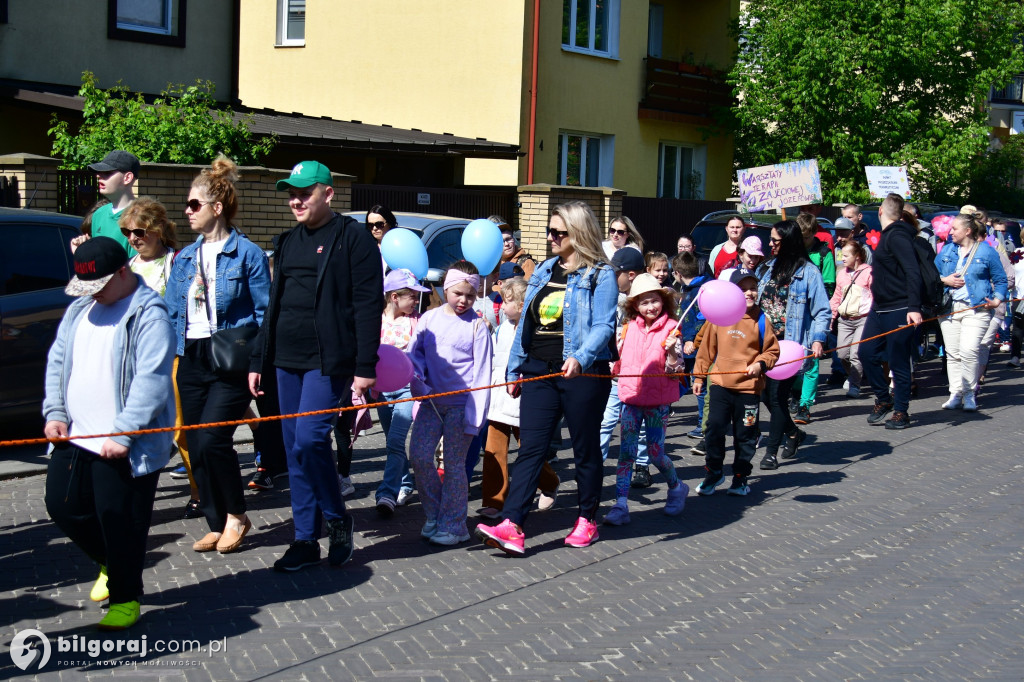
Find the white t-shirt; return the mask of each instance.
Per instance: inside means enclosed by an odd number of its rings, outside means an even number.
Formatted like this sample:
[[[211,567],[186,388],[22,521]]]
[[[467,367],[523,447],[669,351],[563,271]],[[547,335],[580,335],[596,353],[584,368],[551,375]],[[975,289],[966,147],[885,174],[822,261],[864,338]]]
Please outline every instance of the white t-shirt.
[[[72,352],[72,365],[66,399],[70,424],[70,435],[101,434],[114,432],[113,423],[117,413],[117,389],[116,383],[117,365],[122,360],[114,355],[114,342],[118,323],[123,317],[133,297],[129,296],[110,305],[102,305],[95,302],[83,313],[75,333]],[[77,446],[98,454],[106,437],[73,441]]]
[[[216,288],[216,260],[227,239],[208,244],[204,238],[200,247],[202,254],[203,273],[200,272],[198,256],[195,260],[196,266],[196,274],[188,290],[186,310],[187,319],[186,338],[191,339],[209,338],[217,329]],[[204,302],[204,296],[209,302],[209,315]]]

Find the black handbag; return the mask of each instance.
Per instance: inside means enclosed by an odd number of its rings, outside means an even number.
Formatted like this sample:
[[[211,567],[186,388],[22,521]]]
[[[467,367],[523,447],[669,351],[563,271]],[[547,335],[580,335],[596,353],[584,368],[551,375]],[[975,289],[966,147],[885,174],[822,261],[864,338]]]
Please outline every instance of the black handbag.
[[[259,333],[259,328],[252,326],[244,326],[212,331],[210,339],[210,362],[213,370],[219,377],[227,379],[236,379],[244,376],[248,373],[253,349],[251,343]],[[204,296],[204,303],[208,318],[212,326],[212,313],[209,305],[208,296]],[[199,261],[201,274],[206,279],[206,273],[202,257],[202,246],[199,250]]]

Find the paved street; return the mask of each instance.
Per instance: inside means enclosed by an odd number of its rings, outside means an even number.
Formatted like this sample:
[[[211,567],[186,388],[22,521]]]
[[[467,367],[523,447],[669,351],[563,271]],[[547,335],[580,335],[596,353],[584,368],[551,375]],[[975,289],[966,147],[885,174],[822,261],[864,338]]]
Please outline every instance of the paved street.
[[[343,679],[483,680],[607,679],[658,680],[1021,679],[1024,644],[1024,504],[1021,497],[1024,373],[1005,369],[1003,353],[995,354],[977,415],[939,410],[945,392],[937,360],[922,365],[922,396],[912,403],[913,428],[898,433],[864,423],[870,399],[848,400],[837,390],[823,390],[799,458],[770,473],[755,469],[750,497],[690,497],[682,517],[664,517],[665,483],[632,494],[632,524],[619,528],[601,527],[601,540],[588,549],[566,549],[561,541],[575,520],[573,483],[565,484],[555,509],[529,517],[526,557],[513,559],[477,543],[438,549],[418,539],[422,510],[416,501],[383,522],[372,506],[383,458],[383,441],[378,428],[356,445],[354,511],[358,548],[350,565],[281,575],[270,569],[292,537],[285,478],[277,491],[248,495],[254,527],[243,552],[226,556],[193,553],[190,544],[206,530],[203,520],[180,520],[188,484],[162,476],[150,540],[143,618],[128,634],[101,635],[93,628],[102,610],[87,597],[96,569],[47,520],[41,475],[0,481],[0,625],[0,679],[33,675],[12,665],[7,649],[17,631],[39,629],[56,644],[40,678],[105,678],[119,673],[162,680]],[[180,654],[149,652],[132,671],[114,671],[107,653],[89,663],[87,654],[57,652],[57,636],[113,641],[146,635],[147,641],[214,640],[223,651]],[[702,459],[689,454],[695,400],[689,396],[679,402],[671,421],[668,450],[691,489],[702,479]],[[604,511],[614,494],[614,466],[607,464]],[[472,484],[470,509],[479,507],[479,472]],[[571,472],[568,449],[562,451],[556,470]],[[251,454],[242,454],[244,473],[252,471]]]

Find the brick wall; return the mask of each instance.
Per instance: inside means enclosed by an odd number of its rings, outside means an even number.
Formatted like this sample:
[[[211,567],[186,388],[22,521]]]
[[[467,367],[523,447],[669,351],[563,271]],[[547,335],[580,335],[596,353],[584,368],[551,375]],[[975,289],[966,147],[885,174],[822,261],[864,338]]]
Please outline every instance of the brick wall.
[[[521,231],[521,246],[538,260],[551,257],[547,235],[548,222],[552,209],[559,204],[571,201],[583,201],[589,205],[595,214],[600,228],[604,234],[610,219],[621,214],[624,191],[607,187],[587,188],[541,184],[518,187],[520,207],[518,225]]]
[[[31,200],[30,207],[38,210],[57,211],[57,176],[58,160],[47,157],[30,154],[19,153],[0,156],[0,176],[5,176],[16,180],[20,196],[20,206],[24,207]]]

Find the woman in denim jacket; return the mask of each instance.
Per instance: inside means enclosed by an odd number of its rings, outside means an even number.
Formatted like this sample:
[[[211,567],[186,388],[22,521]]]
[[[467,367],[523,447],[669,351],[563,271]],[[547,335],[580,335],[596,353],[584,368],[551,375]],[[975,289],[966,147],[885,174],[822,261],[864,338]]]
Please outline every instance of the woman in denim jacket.
[[[945,409],[962,409],[973,412],[977,409],[975,394],[980,370],[979,361],[980,347],[993,315],[993,311],[1007,296],[1007,277],[996,250],[985,242],[986,230],[984,223],[967,214],[960,214],[954,220],[950,232],[952,243],[946,244],[934,260],[942,280],[952,297],[952,314],[940,321],[946,355],[950,397],[941,407]]]
[[[270,279],[267,259],[263,251],[230,225],[238,209],[235,164],[222,156],[193,180],[185,213],[193,230],[201,237],[177,254],[165,294],[177,340],[176,380],[181,400],[181,416],[185,425],[241,419],[251,401],[245,373],[235,376],[219,376],[213,371],[210,358],[211,334],[227,328],[260,326],[268,302]],[[192,546],[195,551],[235,552],[251,525],[246,512],[241,475],[232,440],[234,426],[186,431],[191,463],[200,496],[199,507],[211,530]]]
[[[525,553],[522,525],[530,508],[540,471],[546,459],[551,436],[565,416],[572,438],[580,515],[565,544],[575,547],[586,547],[598,537],[595,519],[600,500],[603,471],[600,444],[600,424],[611,387],[611,378],[580,377],[581,373],[608,375],[612,349],[618,291],[614,273],[603,261],[600,227],[588,204],[576,201],[556,206],[549,220],[548,239],[555,257],[537,266],[528,284],[521,320],[513,342],[506,374],[508,381],[551,374],[560,376],[509,386],[510,393],[517,395],[521,387],[520,448],[504,509],[505,520],[497,526],[478,525],[476,535],[487,544],[517,556]]]
[[[831,317],[829,299],[820,272],[808,259],[801,232],[795,221],[788,220],[777,223],[772,229],[770,242],[773,258],[761,266],[758,289],[758,303],[780,340],[787,339],[799,343],[816,358],[822,357]],[[813,360],[808,357],[797,375],[784,380],[767,379],[762,399],[771,413],[770,429],[766,444],[766,453],[760,463],[760,469],[776,469],[779,446],[785,436],[781,457],[785,459],[794,457],[806,434],[794,424],[788,408],[788,400],[793,387]]]

